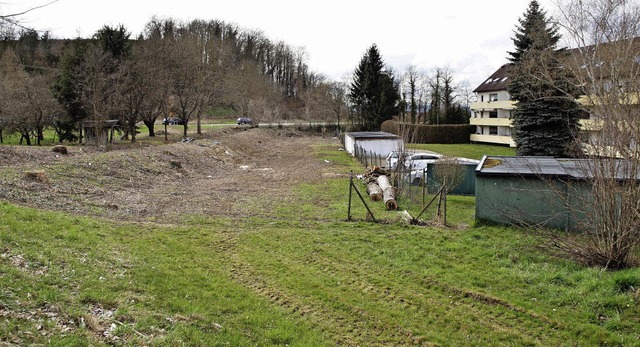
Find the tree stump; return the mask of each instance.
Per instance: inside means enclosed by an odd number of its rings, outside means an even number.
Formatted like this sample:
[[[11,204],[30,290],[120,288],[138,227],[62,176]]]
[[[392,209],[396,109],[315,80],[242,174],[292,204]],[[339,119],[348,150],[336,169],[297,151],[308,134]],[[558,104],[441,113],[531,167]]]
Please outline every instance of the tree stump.
[[[45,170],[34,170],[32,171],[26,171],[25,170],[24,175],[27,180],[36,181],[42,183],[48,183],[48,179],[44,171]]]
[[[69,154],[68,153],[68,150],[66,146],[61,145],[57,145],[52,148],[52,152],[59,153],[65,155]]]

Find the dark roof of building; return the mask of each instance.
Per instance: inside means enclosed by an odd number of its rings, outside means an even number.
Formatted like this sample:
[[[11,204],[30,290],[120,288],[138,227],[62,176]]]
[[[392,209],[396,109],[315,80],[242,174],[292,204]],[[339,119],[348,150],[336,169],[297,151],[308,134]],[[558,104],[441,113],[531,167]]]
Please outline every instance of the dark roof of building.
[[[500,156],[484,156],[476,168],[476,175],[485,176],[535,176],[539,177],[546,176],[552,176],[570,179],[583,180],[595,177],[594,171],[600,173],[613,173],[612,175],[606,174],[606,176],[613,176],[617,179],[621,180],[634,176],[632,164],[630,161],[619,159],[583,159],[530,156],[518,156],[514,157]],[[640,171],[635,171],[635,179],[640,181]]]
[[[581,71],[588,69],[590,74],[594,75],[598,78],[609,78],[611,67],[606,66],[606,61],[612,61],[617,67],[620,63],[619,60],[621,52],[636,63],[640,62],[640,37],[636,37],[632,39],[610,42],[606,42],[588,46],[570,49],[562,48],[557,51],[564,52],[566,58],[565,62],[574,72],[583,73]],[[473,91],[476,93],[506,90],[509,83],[508,68],[510,64],[505,64],[496,71]],[[628,65],[622,65],[623,68]],[[629,65],[635,67],[634,64]]]
[[[486,80],[476,88],[473,92],[477,93],[482,92],[488,92],[493,91],[506,90],[509,83],[509,77],[507,72],[509,64],[505,64],[496,71]]]
[[[388,133],[379,131],[381,132],[351,132],[347,133],[347,136],[350,136],[355,139],[395,139],[399,138],[399,136],[394,134]]]

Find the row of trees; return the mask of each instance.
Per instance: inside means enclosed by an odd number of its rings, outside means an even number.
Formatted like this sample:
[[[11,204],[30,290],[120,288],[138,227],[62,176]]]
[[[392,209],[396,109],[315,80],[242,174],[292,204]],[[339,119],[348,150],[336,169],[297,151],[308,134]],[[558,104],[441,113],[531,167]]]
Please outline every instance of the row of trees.
[[[403,106],[401,116],[403,121],[413,124],[465,124],[469,121],[471,101],[475,100],[467,84],[457,84],[454,77],[454,72],[448,67],[436,68],[432,75],[419,70],[414,66],[409,66],[404,74],[402,89],[402,102]]]
[[[96,32],[91,39],[55,40],[48,34],[21,27],[6,21],[0,23],[0,50],[3,62],[0,110],[0,142],[3,132],[18,132],[29,145],[33,137],[39,145],[45,128],[54,127],[59,141],[81,141],[83,125],[97,136],[104,134],[100,129],[107,120],[118,120],[125,137],[135,141],[136,124],[142,121],[148,127],[150,136],[155,136],[154,124],[159,117],[175,116],[183,120],[183,136],[195,119],[199,134],[201,116],[214,106],[231,107],[240,115],[264,121],[294,118],[329,120],[361,129],[378,130],[382,121],[409,113],[411,122],[432,124],[465,122],[468,118],[468,105],[462,106],[458,99],[459,90],[455,86],[450,69],[437,69],[433,78],[428,78],[412,68],[403,77],[386,67],[375,44],[366,52],[356,70],[349,87],[346,83],[329,81],[321,75],[309,72],[304,49],[290,47],[282,42],[273,42],[256,30],[246,30],[218,20],[181,22],[173,19],[152,18],[147,24],[143,33],[134,39],[124,26],[113,27],[105,26]],[[41,99],[39,103],[33,100],[36,96]]]
[[[247,31],[220,21],[194,21],[182,23],[175,20],[154,18],[146,26],[144,33],[134,40],[123,26],[114,27],[104,26],[89,40],[78,39],[71,41],[53,40],[32,30],[5,30],[2,42],[3,64],[0,73],[3,77],[0,117],[0,129],[20,132],[27,140],[47,127],[54,127],[60,141],[74,141],[80,137],[82,123],[99,129],[106,120],[117,119],[124,128],[125,136],[135,141],[135,125],[142,120],[147,125],[151,136],[155,136],[154,125],[157,118],[173,115],[182,119],[184,136],[191,122],[196,119],[199,133],[201,116],[211,108],[218,106],[231,107],[241,115],[261,120],[286,119],[300,114],[315,119],[326,117],[345,118],[346,100],[342,85],[327,82],[324,77],[309,71],[303,49],[290,47],[282,42],[272,42],[257,31]],[[48,95],[47,108],[39,111],[47,117],[35,123],[21,105],[34,105],[32,92],[13,93],[35,87],[40,95]],[[99,136],[102,132],[98,130],[94,133]]]
[[[401,121],[413,124],[467,124],[470,115],[469,104],[472,99],[468,88],[455,82],[452,70],[448,68],[437,68],[432,75],[428,75],[413,66],[408,67],[404,74],[396,74],[391,68],[386,67],[375,43],[365,53],[355,71],[349,90],[349,97],[355,112],[353,116],[355,121],[360,123],[365,130],[378,130],[382,122],[396,116],[400,116]]]

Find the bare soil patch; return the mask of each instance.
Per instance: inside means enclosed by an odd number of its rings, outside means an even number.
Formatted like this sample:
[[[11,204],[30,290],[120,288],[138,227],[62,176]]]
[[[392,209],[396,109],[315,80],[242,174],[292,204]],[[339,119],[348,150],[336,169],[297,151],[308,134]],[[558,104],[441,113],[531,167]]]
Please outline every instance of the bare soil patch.
[[[0,146],[0,199],[39,208],[128,220],[161,220],[178,222],[180,218],[190,215],[240,217],[254,215],[268,215],[272,206],[290,195],[291,187],[299,183],[319,179],[324,174],[337,175],[330,170],[319,172],[317,167],[322,161],[313,154],[312,146],[319,144],[339,144],[337,140],[286,129],[271,129],[257,128],[247,129],[230,128],[211,131],[191,142],[175,142],[163,145],[116,144],[106,150],[90,146],[69,146],[67,155],[53,152],[51,147]],[[27,172],[43,172],[47,180],[29,180]]]

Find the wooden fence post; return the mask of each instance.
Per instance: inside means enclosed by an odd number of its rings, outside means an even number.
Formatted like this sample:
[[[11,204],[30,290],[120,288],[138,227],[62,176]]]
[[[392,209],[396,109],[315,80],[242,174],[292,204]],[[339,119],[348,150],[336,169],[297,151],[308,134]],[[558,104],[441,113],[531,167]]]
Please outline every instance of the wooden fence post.
[[[348,217],[347,221],[351,222],[351,208],[352,198],[353,180],[353,171],[351,171],[350,176],[349,193],[348,212]]]

